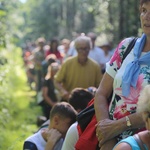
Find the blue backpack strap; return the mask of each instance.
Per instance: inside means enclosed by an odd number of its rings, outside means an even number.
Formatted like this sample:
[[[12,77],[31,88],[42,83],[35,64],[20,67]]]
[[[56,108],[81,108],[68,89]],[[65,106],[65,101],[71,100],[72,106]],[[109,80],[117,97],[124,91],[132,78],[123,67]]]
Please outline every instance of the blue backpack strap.
[[[23,146],[23,150],[38,150],[35,144],[29,141],[25,141]]]

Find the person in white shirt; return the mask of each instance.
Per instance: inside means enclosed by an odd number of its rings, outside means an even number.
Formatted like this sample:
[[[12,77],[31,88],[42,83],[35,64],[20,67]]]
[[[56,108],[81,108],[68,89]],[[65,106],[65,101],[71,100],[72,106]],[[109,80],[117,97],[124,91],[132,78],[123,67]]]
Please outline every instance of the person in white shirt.
[[[94,91],[97,89],[93,87],[89,87],[88,89],[78,88],[76,88],[73,90],[72,91],[69,98],[69,103],[76,109],[78,113],[83,110],[87,106],[90,101],[94,96]],[[75,147],[74,147],[76,143],[79,138],[77,126],[78,124],[76,121],[75,123],[71,125],[67,132],[63,145],[61,150],[75,150]]]
[[[91,40],[92,42],[91,48],[89,52],[88,57],[96,62],[100,65],[100,66],[102,70],[105,66],[105,54],[103,50],[97,46],[96,47],[95,42],[97,37],[95,33],[91,32],[90,31],[87,35],[87,38],[88,36]],[[70,48],[68,52],[70,56],[76,56],[77,54],[77,52],[74,46],[71,48]]]
[[[97,37],[95,33],[91,32],[90,32],[86,35],[91,38],[92,44],[92,48],[89,53],[88,57],[94,60],[95,60],[100,66],[102,70],[105,66],[105,54],[103,50],[97,46],[96,47],[95,42]]]
[[[60,103],[56,103],[51,110],[50,115],[50,123],[47,128],[42,128],[37,132],[26,139],[23,146],[23,150],[60,150],[62,146],[66,133],[71,124],[73,124],[76,120],[76,116],[77,112],[76,111],[69,103],[65,102],[58,102]]]

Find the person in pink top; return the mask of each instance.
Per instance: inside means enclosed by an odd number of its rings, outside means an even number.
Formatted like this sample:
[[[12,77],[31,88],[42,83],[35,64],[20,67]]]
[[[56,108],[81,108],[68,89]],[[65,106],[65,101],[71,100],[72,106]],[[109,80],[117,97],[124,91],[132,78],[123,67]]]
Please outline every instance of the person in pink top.
[[[58,51],[58,47],[59,43],[57,39],[55,38],[53,38],[50,43],[50,49],[46,52],[46,56],[48,56],[50,54],[55,54],[59,63],[61,64],[62,62],[63,57],[62,56],[60,52]]]

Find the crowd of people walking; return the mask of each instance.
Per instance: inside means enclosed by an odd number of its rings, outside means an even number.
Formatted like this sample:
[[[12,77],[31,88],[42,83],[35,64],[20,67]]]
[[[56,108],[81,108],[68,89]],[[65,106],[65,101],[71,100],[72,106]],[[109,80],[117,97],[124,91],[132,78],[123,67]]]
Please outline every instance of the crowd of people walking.
[[[29,62],[25,61],[26,65],[32,66],[32,69],[27,66],[27,72],[29,83],[35,82],[36,87],[37,99],[41,93],[43,99],[38,101],[43,108],[43,111],[47,121],[47,126],[42,126],[38,132],[25,140],[24,149],[35,150],[83,150],[83,148],[87,150],[121,150],[142,149],[141,147],[146,150],[150,149],[150,103],[149,99],[150,91],[149,81],[150,63],[149,59],[150,55],[150,0],[140,0],[140,13],[141,27],[143,31],[142,35],[133,41],[133,37],[129,37],[122,40],[115,49],[113,56],[103,44],[101,48],[95,45],[96,35],[90,31],[87,35],[82,34],[72,41],[65,39],[62,40],[62,44],[60,46],[57,39],[52,39],[48,45],[47,44],[44,38],[39,38],[35,49],[28,56]],[[86,130],[81,132],[80,123],[75,119],[77,115],[87,108],[93,106],[95,111],[95,112]],[[62,115],[60,109],[56,107],[65,108],[64,112],[68,111],[67,117]],[[129,50],[127,55],[126,50]],[[41,141],[38,140],[40,136]],[[68,117],[72,114],[71,118]]]

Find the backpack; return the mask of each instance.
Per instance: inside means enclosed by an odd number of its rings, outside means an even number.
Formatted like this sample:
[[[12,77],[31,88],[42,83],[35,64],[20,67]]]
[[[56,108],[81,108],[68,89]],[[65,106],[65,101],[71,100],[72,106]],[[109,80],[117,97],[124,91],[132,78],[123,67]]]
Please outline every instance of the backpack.
[[[91,149],[94,150],[99,149],[98,144],[98,140],[96,136],[95,125],[97,122],[95,114],[94,105],[94,97],[89,103],[87,107],[78,114],[77,117],[78,126],[77,126],[79,134],[79,138],[75,146],[76,150],[84,150],[82,149],[91,150]],[[133,37],[133,38],[127,48],[124,54],[123,53],[122,64],[126,57],[130,52],[135,44],[137,38]],[[108,100],[108,104],[110,101],[110,97]],[[81,149],[80,147],[81,145]]]

